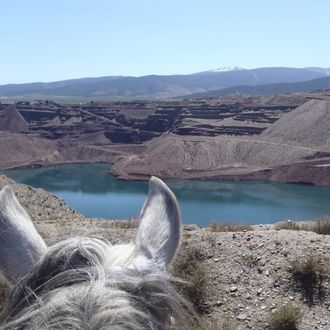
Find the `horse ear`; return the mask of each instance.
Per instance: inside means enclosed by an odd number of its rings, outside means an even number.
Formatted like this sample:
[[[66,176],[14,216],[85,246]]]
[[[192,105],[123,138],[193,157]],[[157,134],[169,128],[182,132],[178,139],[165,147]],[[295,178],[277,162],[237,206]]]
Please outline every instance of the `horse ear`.
[[[155,177],[152,177],[149,182],[149,194],[145,202],[140,215],[140,225],[138,231],[136,243],[142,255],[162,268],[167,266],[175,256],[175,255],[180,243],[181,229],[181,218],[178,203],[174,194],[161,180]]]
[[[45,243],[36,230],[29,216],[17,200],[11,187],[7,186],[0,191],[0,270],[10,282],[16,282],[28,272],[39,259],[46,249],[46,245]]]

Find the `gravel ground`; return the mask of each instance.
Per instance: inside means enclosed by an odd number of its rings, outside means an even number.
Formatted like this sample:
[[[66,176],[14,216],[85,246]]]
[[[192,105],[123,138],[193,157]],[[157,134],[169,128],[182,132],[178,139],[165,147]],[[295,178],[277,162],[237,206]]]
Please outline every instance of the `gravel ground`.
[[[204,301],[205,313],[201,318],[211,323],[208,328],[224,329],[223,320],[227,325],[227,329],[266,329],[271,314],[283,305],[290,304],[300,307],[302,313],[302,319],[298,329],[330,329],[330,289],[329,285],[330,269],[330,236],[317,234],[312,232],[287,230],[276,230],[274,225],[254,226],[254,231],[230,232],[213,232],[208,228],[202,228],[195,225],[185,225],[183,232],[183,240],[188,244],[199,248],[203,257],[203,266],[206,270],[207,289]],[[0,176],[0,189],[7,184],[12,185],[18,199],[30,215],[37,228],[48,244],[52,244],[69,236],[86,234],[101,235],[113,243],[129,241],[134,238],[136,230],[136,222],[132,221],[127,222],[85,218],[67,206],[62,199],[41,189],[35,189],[25,185],[18,184],[4,176]],[[323,280],[308,294],[291,275],[290,271],[294,266],[294,262],[306,260],[311,257],[323,270]]]

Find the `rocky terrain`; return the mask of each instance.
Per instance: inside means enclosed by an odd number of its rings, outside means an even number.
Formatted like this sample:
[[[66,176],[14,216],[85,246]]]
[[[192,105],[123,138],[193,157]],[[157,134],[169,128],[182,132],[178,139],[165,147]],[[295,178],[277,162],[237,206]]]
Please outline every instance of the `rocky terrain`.
[[[283,306],[290,305],[298,307],[302,315],[301,321],[298,326],[299,330],[322,329],[330,329],[330,271],[329,266],[330,244],[330,236],[302,230],[277,230],[275,225],[263,225],[246,228],[242,231],[218,232],[208,228],[202,228],[195,225],[185,225],[183,231],[183,248],[178,257],[192,249],[199,256],[196,265],[200,271],[199,276],[199,308],[205,329],[266,329],[274,313]],[[50,245],[71,235],[101,235],[113,243],[125,242],[134,238],[136,230],[136,222],[112,221],[97,219],[87,219],[68,207],[61,199],[40,189],[18,184],[4,176],[0,176],[0,189],[7,184],[12,185],[19,200],[29,213],[40,233]],[[317,265],[318,273],[316,278],[309,283],[313,286],[303,286],[303,282],[292,275],[298,264],[309,260]]]
[[[231,96],[194,100],[170,101],[141,101],[104,103],[94,102],[82,104],[59,104],[51,101],[17,102],[13,105],[0,103],[0,169],[4,169],[25,166],[43,166],[61,163],[88,162],[107,162],[113,164],[111,172],[123,179],[146,179],[151,173],[161,177],[249,179],[268,179],[289,182],[301,182],[325,185],[330,185],[330,153],[329,134],[330,112],[329,108],[330,96],[329,92],[316,92],[312,93],[290,94],[271,96]]]

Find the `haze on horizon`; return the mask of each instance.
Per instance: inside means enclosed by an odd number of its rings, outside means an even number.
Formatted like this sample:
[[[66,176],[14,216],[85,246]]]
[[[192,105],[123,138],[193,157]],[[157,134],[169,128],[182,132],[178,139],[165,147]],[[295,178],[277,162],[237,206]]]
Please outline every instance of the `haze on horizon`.
[[[50,1],[34,0],[23,2],[16,0],[3,0],[0,4],[1,19],[0,24],[2,47],[0,66],[0,84],[45,81],[53,81],[77,78],[115,75],[138,76],[153,74],[186,74],[204,71],[223,66],[238,66],[248,69],[260,67],[286,66],[291,67],[330,67],[330,38],[328,14],[330,10],[330,2],[324,1],[293,0],[289,1],[280,0],[272,3],[259,0],[250,1],[238,0],[227,2],[213,0],[197,1],[162,1],[142,0],[133,2],[128,0],[92,0]]]

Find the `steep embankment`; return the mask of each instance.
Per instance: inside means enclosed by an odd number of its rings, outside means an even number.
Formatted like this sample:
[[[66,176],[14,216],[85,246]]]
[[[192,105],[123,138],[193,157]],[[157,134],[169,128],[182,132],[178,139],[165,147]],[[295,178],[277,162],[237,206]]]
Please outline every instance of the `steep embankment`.
[[[330,120],[329,101],[319,100],[311,100],[285,115],[272,126],[264,131],[260,136],[250,137],[198,137],[170,135],[161,137],[153,140],[149,143],[145,153],[138,157],[123,158],[113,166],[113,173],[122,178],[137,178],[152,174],[168,177],[184,177],[188,178],[215,177],[239,178],[246,179],[257,178],[264,179],[268,178],[281,181],[284,174],[283,179],[294,182],[307,182],[319,184],[320,173],[328,174],[330,167],[322,162],[322,168],[316,163],[309,164],[307,160],[314,160],[330,156],[329,127]],[[292,167],[290,172],[287,167],[302,162],[307,164]],[[304,177],[305,166],[309,167],[308,176]],[[294,174],[294,179],[287,178],[289,173]],[[330,184],[330,180],[324,179],[323,184]]]

